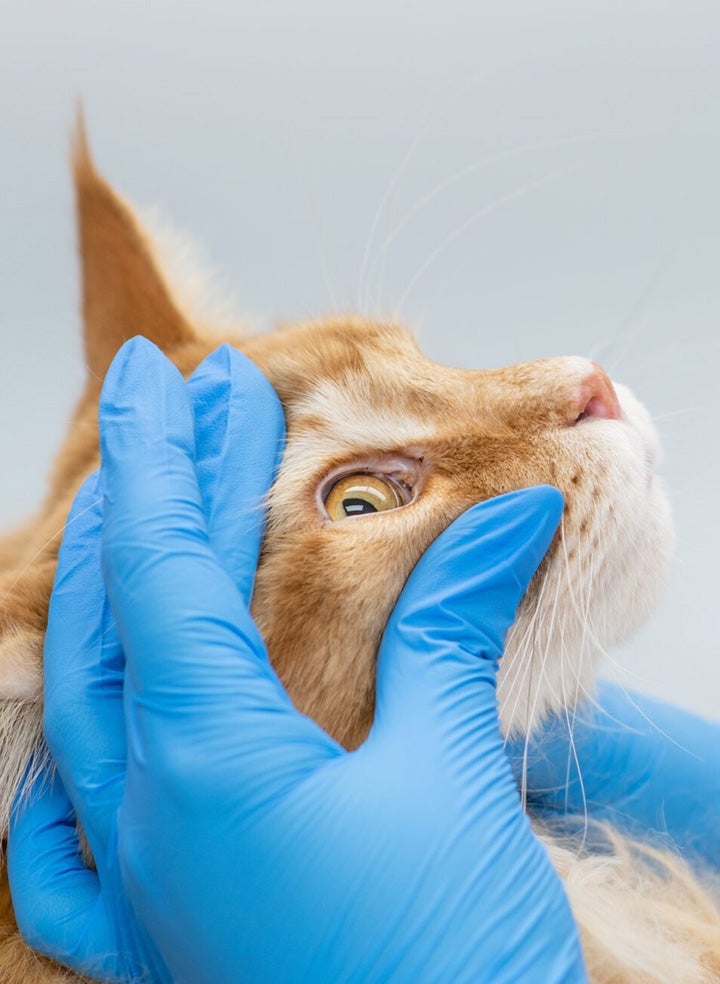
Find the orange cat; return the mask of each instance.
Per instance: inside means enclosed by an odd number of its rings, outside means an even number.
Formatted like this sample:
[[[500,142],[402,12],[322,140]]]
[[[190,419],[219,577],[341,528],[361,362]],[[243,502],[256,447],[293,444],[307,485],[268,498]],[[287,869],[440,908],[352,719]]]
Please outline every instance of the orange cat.
[[[183,286],[171,285],[156,246],[131,209],[96,172],[81,131],[74,158],[81,246],[87,383],[51,479],[49,495],[37,518],[0,543],[0,823],[5,828],[12,798],[40,736],[42,641],[59,540],[74,492],[86,474],[98,465],[96,412],[102,377],[122,341],[140,332],[155,341],[186,375],[223,340],[235,345],[257,363],[279,393],[287,417],[288,443],[271,497],[268,529],[252,607],[271,657],[294,702],[349,748],[361,743],[373,718],[375,655],[385,622],[414,563],[434,537],[472,503],[517,488],[545,482],[558,486],[567,500],[561,529],[523,601],[503,659],[498,690],[503,728],[528,733],[549,710],[572,706],[591,688],[601,650],[631,633],[647,614],[663,581],[673,539],[668,504],[652,472],[658,442],[647,414],[626,389],[614,386],[598,366],[578,357],[549,359],[493,371],[461,371],[428,362],[402,327],[342,317],[249,337],[215,326],[181,301]],[[680,859],[631,848],[617,837],[614,856],[577,856],[538,830],[567,889],[581,932],[591,978],[596,982],[676,984],[720,981],[720,911]],[[31,954],[15,933],[6,887],[0,946],[0,983],[75,980],[74,976]]]

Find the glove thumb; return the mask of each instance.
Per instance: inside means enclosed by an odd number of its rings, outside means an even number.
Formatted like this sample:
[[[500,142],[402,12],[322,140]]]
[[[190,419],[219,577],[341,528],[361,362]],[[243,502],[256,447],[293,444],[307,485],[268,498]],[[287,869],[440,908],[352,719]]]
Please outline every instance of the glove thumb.
[[[432,543],[412,572],[385,630],[378,657],[376,716],[371,736],[387,738],[390,734],[402,741],[426,745],[438,738],[455,746],[459,736],[472,737],[475,748],[479,730],[498,736],[495,684],[497,662],[503,652],[506,635],[515,618],[517,606],[554,536],[563,510],[563,496],[552,486],[537,486],[504,495],[469,508]]]

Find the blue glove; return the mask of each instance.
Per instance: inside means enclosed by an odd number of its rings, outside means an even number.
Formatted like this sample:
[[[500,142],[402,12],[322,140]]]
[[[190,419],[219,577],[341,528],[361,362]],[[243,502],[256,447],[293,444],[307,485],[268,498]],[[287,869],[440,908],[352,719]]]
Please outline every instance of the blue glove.
[[[679,850],[689,860],[720,869],[720,724],[605,681],[600,684],[593,701],[585,700],[571,718],[564,715],[550,718],[526,746],[522,739],[509,744],[512,765],[519,782],[525,774],[528,805],[532,813],[570,833],[596,836],[585,829],[587,821],[606,821],[632,837]]]
[[[108,373],[101,402],[102,514],[96,485],[86,484],[77,499],[62,547],[46,645],[46,733],[60,776],[15,810],[9,848],[11,883],[20,929],[33,946],[100,980],[201,982],[388,982],[581,982],[586,980],[576,929],[561,885],[523,813],[498,727],[495,671],[517,604],[554,534],[563,504],[557,491],[540,486],[471,508],[436,540],[416,566],[390,620],[379,652],[376,719],[366,743],[350,754],[294,708],[273,671],[248,607],[260,535],[256,493],[270,484],[282,420],[277,401],[247,360],[226,348],[198,370],[206,382],[202,401],[154,347],[138,339],[124,346]],[[87,871],[78,855],[70,801],[88,835],[98,872]],[[214,456],[207,452],[203,416],[224,421],[224,436]]]
[[[51,603],[44,665],[45,731],[66,785],[56,775],[48,776],[35,800],[18,805],[32,807],[9,837],[8,865],[17,919],[31,945],[79,971],[107,980],[141,980],[141,964],[157,968],[152,980],[171,980],[167,969],[129,907],[117,866],[117,813],[124,791],[127,755],[123,704],[124,656],[103,583],[100,565],[102,498],[97,474],[83,485],[69,517]],[[223,346],[200,365],[186,387],[193,411],[195,467],[207,528],[219,561],[232,573],[244,598],[251,595],[264,521],[263,500],[284,447],[284,418],[278,399],[262,374],[233,348]],[[162,388],[155,390],[151,355],[165,363],[147,342],[140,345],[139,358],[118,360],[117,368],[134,374],[134,390],[147,389],[143,412],[154,414],[160,430],[166,418],[171,437],[177,409],[167,402]],[[144,482],[173,494],[171,465],[161,436],[154,448],[148,442],[136,449],[146,476],[135,475],[140,496]],[[99,872],[87,871],[78,853],[75,818],[68,791],[80,817]],[[119,397],[117,406],[105,406],[107,418],[133,409]],[[132,439],[132,428],[118,430],[118,440]],[[130,356],[137,341],[126,345],[125,356]],[[187,397],[180,411],[187,413]]]

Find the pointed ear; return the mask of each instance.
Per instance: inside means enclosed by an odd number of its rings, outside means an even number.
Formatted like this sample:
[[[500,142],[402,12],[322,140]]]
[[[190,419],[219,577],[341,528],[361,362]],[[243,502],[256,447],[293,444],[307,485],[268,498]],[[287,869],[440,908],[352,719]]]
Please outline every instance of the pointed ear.
[[[130,206],[117,194],[96,170],[90,154],[83,118],[80,111],[73,142],[72,159],[75,183],[81,262],[85,349],[89,372],[102,379],[115,354],[124,341],[137,334],[143,334],[165,351],[195,339],[195,334],[174,299],[154,254],[152,243]]]

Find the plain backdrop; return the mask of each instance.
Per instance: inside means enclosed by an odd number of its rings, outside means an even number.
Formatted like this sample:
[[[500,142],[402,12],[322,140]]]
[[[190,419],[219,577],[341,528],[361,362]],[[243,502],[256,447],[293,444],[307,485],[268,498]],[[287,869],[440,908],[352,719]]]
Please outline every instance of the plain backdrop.
[[[678,530],[677,558],[664,603],[650,626],[615,656],[631,684],[717,716],[720,701],[718,622],[720,337],[720,5],[714,2],[447,0],[441,1],[240,0],[123,0],[0,0],[0,462],[0,519],[13,523],[40,501],[48,466],[84,377],[79,338],[77,271],[67,149],[77,96],[83,97],[96,160],[114,184],[138,204],[155,205],[198,240],[236,298],[238,309],[268,321],[350,309],[401,316],[416,331],[429,356],[448,365],[487,367],[558,354],[588,354],[636,391],[654,412],[666,451],[663,472],[673,500]]]

